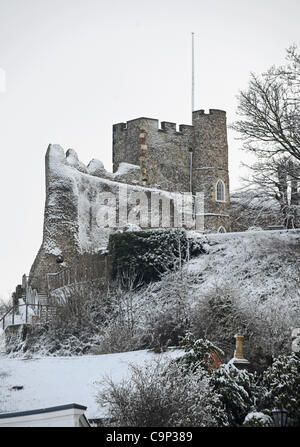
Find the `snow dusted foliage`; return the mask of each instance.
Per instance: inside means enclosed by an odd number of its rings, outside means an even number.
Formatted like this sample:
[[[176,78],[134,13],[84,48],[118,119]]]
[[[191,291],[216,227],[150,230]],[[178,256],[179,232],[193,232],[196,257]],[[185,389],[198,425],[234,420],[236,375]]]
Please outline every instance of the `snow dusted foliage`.
[[[266,370],[263,375],[263,384],[265,388],[265,393],[263,403],[267,409],[286,409],[290,418],[294,420],[298,426],[300,423],[300,356],[294,353],[289,355],[282,355],[277,357],[271,367]]]
[[[195,256],[206,252],[200,240],[189,239],[185,230],[181,229],[162,229],[160,230],[154,230],[134,231],[112,234],[110,235],[108,247],[112,257],[112,270],[114,278],[120,274],[131,272],[139,277],[142,281],[149,282],[159,279],[164,272],[180,268],[184,262]]]
[[[194,335],[198,338],[206,337],[218,344],[229,356],[233,353],[234,345],[233,333],[241,332],[245,333],[244,320],[238,301],[239,295],[239,289],[226,283],[223,287],[217,285],[206,292],[201,294],[201,299],[195,302],[191,310],[190,318],[191,320],[191,329]]]
[[[186,367],[191,368],[194,370],[200,368],[208,371],[215,368],[219,366],[216,361],[216,354],[220,359],[224,355],[223,351],[215,345],[206,339],[198,339],[191,333],[189,331],[181,341],[180,345],[184,350],[185,354],[179,359],[180,363]]]
[[[107,320],[110,306],[107,302],[107,296],[104,292],[105,288],[101,281],[91,281],[66,287],[60,297],[60,305],[57,309],[56,315],[46,323],[42,323],[31,326],[26,338],[19,347],[19,354],[17,345],[13,355],[26,355],[38,353],[40,355],[63,355],[67,356],[74,355],[80,355],[92,352],[99,353],[100,347],[99,340],[101,336],[101,331]]]
[[[263,192],[254,189],[252,190],[241,191],[231,194],[230,199],[231,204],[230,211],[231,231],[246,231],[252,227],[266,229],[270,226],[279,226],[284,225],[283,219],[280,210],[280,206],[275,197],[271,197]]]
[[[237,234],[207,235],[200,241],[206,252],[184,263],[173,271],[167,270],[158,281],[143,286],[138,276],[121,277],[123,284],[111,283],[109,293],[90,290],[88,285],[73,286],[69,291],[71,302],[76,297],[83,303],[77,306],[78,312],[68,312],[65,317],[60,319],[60,326],[43,334],[43,342],[36,339],[33,349],[53,353],[80,353],[93,351],[106,353],[126,351],[132,349],[161,348],[178,345],[181,338],[189,331],[198,339],[208,339],[224,351],[223,361],[228,361],[233,355],[235,345],[234,334],[241,332],[245,334],[244,354],[255,370],[261,371],[272,364],[273,357],[290,352],[291,342],[291,328],[296,327],[299,313],[299,267],[296,261],[300,248],[298,231],[278,232],[253,232]],[[95,320],[95,309],[99,309],[101,320]]]
[[[248,427],[271,427],[273,426],[273,422],[272,418],[268,415],[262,412],[259,412],[256,411],[248,413],[244,421],[243,426]]]
[[[162,427],[189,427],[193,426],[204,427],[214,427],[227,424],[227,418],[220,400],[217,394],[213,393],[209,382],[209,378],[205,375],[205,371],[200,368],[196,371],[182,368],[181,363],[156,361],[143,367],[132,365],[130,378],[119,383],[115,383],[107,377],[102,383],[104,387],[98,396],[98,403],[107,407],[109,416],[114,421],[113,425],[117,426]]]
[[[254,369],[261,371],[271,364],[273,356],[290,352],[291,338],[291,328],[296,327],[299,305],[299,267],[295,261],[299,248],[299,233],[291,231],[287,232],[263,232],[235,234],[206,235],[205,253],[184,263],[177,270],[165,272],[158,281],[142,286],[138,276],[130,276],[122,278],[123,284],[111,284],[105,306],[101,306],[106,318],[97,329],[91,322],[88,327],[80,326],[71,317],[63,323],[68,328],[77,328],[77,337],[89,333],[93,348],[96,343],[98,352],[119,352],[131,349],[160,348],[177,345],[188,330],[197,338],[208,339],[226,353],[223,359],[228,361],[233,355],[235,343],[234,334],[242,331],[245,336],[244,354]],[[92,295],[87,294],[97,309],[97,291]],[[84,301],[84,289],[77,296]],[[90,307],[86,306],[83,312],[87,312]],[[68,337],[62,337],[65,344]],[[97,342],[93,339],[97,333]],[[72,293],[76,293],[75,286]]]
[[[291,338],[291,327],[297,327],[297,320],[299,313],[300,287],[299,263],[295,260],[300,256],[300,231],[266,231],[217,235],[207,235],[207,241],[210,246],[209,254],[193,259],[182,268],[188,274],[194,274],[198,279],[194,289],[193,310],[193,329],[199,338],[208,337],[213,342],[218,344],[222,349],[227,351],[230,346],[228,342],[231,334],[235,335],[240,329],[246,335],[245,348],[245,354],[247,358],[263,368],[278,354],[290,352]]]
[[[251,410],[255,409],[260,396],[260,388],[258,385],[257,377],[246,370],[239,370],[234,365],[229,363],[230,364],[224,364],[218,369],[213,371],[211,379],[211,384],[215,392],[219,394],[221,400],[225,407],[230,426],[241,426],[246,416]]]
[[[220,365],[216,360],[216,355],[220,358],[224,353],[215,345],[206,339],[198,339],[188,332],[181,342],[181,346],[185,352],[181,357],[176,360],[183,368],[189,371],[193,371],[205,373],[209,378],[209,382],[213,393],[222,403],[225,409],[228,420],[229,426],[237,426],[241,425],[245,417],[250,410],[255,409],[260,395],[261,387],[258,385],[257,376],[245,370],[240,370],[230,363],[226,364],[224,363]]]
[[[150,347],[157,348],[178,345],[180,341],[190,327],[191,305],[193,298],[195,285],[192,281],[196,280],[193,275],[186,275],[181,268],[178,270],[166,273],[162,276],[161,281],[150,284],[137,294],[140,298],[139,305],[138,318],[139,324],[142,329],[141,334],[141,341]]]

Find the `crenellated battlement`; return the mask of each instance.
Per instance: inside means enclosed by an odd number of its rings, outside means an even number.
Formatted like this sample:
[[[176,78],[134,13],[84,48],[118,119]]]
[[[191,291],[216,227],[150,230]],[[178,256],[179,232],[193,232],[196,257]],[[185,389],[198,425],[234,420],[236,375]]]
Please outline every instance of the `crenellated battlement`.
[[[142,117],[136,119],[130,120],[126,122],[118,123],[113,125],[113,132],[119,132],[134,131],[138,128],[139,129],[144,129],[145,132],[150,131],[155,131],[169,133],[184,134],[191,131],[194,127],[193,125],[181,124],[178,127],[179,130],[177,130],[177,123],[165,121],[161,121],[159,128],[159,120],[157,119]]]
[[[206,114],[204,109],[199,109],[201,110],[193,111],[193,118],[194,116],[203,115],[207,116],[210,115],[226,115],[226,111],[225,111],[218,109],[209,109],[209,112],[207,113]]]
[[[174,133],[178,135],[183,135],[192,132],[197,125],[204,119],[215,120],[226,119],[226,112],[222,110],[218,109],[210,109],[207,114],[204,109],[201,109],[193,112],[193,125],[184,124],[180,124],[177,131],[177,123],[165,121],[161,121],[160,127],[159,124],[159,120],[153,118],[141,117],[124,122],[118,123],[113,125],[113,132],[132,132],[138,129],[144,129],[145,132],[150,131],[155,131],[167,133]]]
[[[166,131],[176,131],[176,123],[164,121],[162,121],[161,124],[161,129],[159,130]]]

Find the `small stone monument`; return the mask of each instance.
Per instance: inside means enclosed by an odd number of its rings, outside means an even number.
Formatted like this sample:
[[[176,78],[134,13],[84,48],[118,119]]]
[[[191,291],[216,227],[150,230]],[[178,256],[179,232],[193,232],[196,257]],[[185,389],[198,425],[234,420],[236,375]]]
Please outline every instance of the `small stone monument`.
[[[250,362],[246,359],[244,358],[243,351],[243,347],[244,335],[240,334],[236,334],[235,336],[236,342],[236,348],[234,353],[234,357],[231,359],[230,363],[234,365],[237,368],[241,370],[242,369],[249,369],[250,365]]]

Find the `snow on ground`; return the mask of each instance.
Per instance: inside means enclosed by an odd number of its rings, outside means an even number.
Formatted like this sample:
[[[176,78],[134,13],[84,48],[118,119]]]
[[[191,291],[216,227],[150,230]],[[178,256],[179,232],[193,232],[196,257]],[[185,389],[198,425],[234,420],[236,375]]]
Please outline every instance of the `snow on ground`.
[[[5,334],[2,328],[0,328],[0,359],[2,354],[5,354],[6,349],[5,348]]]
[[[141,365],[146,362],[159,358],[174,358],[180,355],[181,351],[177,350],[171,350],[163,354],[156,354],[147,350],[122,353],[99,355],[87,355],[79,357],[46,357],[27,359],[16,359],[0,354],[0,413],[31,410],[66,404],[75,403],[87,406],[86,414],[87,418],[98,418],[105,417],[105,409],[99,407],[96,401],[96,395],[101,386],[98,382],[105,376],[109,376],[116,382],[128,377],[129,364],[136,364]],[[23,386],[23,390],[13,390],[13,386]]]

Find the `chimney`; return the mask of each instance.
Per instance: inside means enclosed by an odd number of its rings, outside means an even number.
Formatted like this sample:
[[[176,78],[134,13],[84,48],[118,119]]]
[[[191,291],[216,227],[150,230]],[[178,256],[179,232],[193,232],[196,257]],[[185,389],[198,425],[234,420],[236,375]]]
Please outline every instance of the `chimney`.
[[[230,361],[230,363],[234,365],[237,368],[241,370],[242,369],[249,369],[250,363],[247,359],[244,358],[243,351],[243,347],[244,335],[240,334],[236,334],[235,336],[236,342],[236,346],[234,354],[234,356]]]
[[[244,336],[240,334],[236,334],[235,336],[236,342],[236,348],[234,353],[234,357],[238,359],[244,359],[243,352],[243,346]]]

